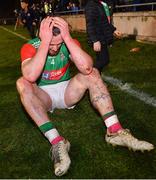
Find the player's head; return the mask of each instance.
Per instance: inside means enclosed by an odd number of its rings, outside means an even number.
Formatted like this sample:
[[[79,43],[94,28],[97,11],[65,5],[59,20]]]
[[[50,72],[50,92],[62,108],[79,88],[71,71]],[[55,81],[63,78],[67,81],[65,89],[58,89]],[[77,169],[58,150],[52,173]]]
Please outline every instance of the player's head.
[[[54,37],[55,36],[56,36],[60,34],[60,29],[54,26],[52,32]]]
[[[60,33],[60,29],[56,27],[54,27],[52,31],[53,35],[53,37],[49,46],[49,54],[52,55],[57,55],[63,42],[63,41],[62,37]]]
[[[27,8],[29,4],[28,0],[20,0],[21,8],[23,9]]]

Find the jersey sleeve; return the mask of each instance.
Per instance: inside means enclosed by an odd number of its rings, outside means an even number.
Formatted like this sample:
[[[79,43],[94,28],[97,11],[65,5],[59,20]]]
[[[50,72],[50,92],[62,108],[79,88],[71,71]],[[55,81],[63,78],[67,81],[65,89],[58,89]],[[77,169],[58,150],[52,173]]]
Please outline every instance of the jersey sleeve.
[[[31,59],[36,53],[36,49],[30,44],[24,44],[22,48],[21,49],[21,59],[22,63],[24,60]]]

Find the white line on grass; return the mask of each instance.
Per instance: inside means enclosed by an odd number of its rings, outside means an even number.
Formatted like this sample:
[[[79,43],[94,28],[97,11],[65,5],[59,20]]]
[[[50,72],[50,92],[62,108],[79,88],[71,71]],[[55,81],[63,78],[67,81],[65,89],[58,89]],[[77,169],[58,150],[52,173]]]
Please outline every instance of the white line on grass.
[[[0,28],[6,31],[19,37],[23,39],[28,41],[29,39],[20,34],[19,34],[8,29],[2,26],[0,26]]]
[[[110,83],[115,86],[116,86],[121,90],[126,92],[136,98],[144,102],[145,103],[154,107],[156,107],[156,98],[154,97],[150,97],[152,96],[146,93],[142,92],[141,91],[132,89],[130,84],[126,83],[124,83],[120,80],[119,79],[108,76],[104,76],[102,73],[102,78],[106,81]],[[29,39],[23,36],[8,29],[2,26],[0,26],[1,29],[2,27],[2,29],[11,33],[25,40],[29,40]]]
[[[108,76],[106,76],[102,74],[102,76],[103,80],[104,80],[112,84],[112,85],[116,86],[121,90],[128,93],[129,94],[138,99],[149,105],[154,106],[152,107],[156,107],[156,98],[146,93],[142,92],[141,91],[132,89],[130,84],[126,83],[124,83],[120,80],[119,79]]]

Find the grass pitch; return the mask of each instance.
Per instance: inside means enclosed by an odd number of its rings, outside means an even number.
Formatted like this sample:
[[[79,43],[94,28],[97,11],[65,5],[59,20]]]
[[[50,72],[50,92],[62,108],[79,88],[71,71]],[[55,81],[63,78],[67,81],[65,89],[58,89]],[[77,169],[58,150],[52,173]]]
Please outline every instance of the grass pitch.
[[[0,118],[0,127],[1,131],[0,140],[0,178],[10,179],[17,178],[29,178],[48,179],[57,178],[53,172],[53,165],[48,155],[50,147],[49,143],[42,135],[31,119],[24,110],[20,102],[15,85],[16,80],[21,76],[20,67],[20,48],[26,41],[17,36],[5,31],[0,28]],[[68,173],[60,179],[79,179],[91,179],[95,178],[110,179],[122,178],[131,179],[151,179],[156,178],[156,150],[149,152],[133,152],[123,147],[113,147],[105,142],[104,137],[106,130],[100,117],[96,111],[92,107],[89,101],[87,92],[86,95],[78,105],[72,110],[56,110],[53,114],[49,114],[54,123],[58,129],[61,135],[65,136],[71,143],[71,148],[70,155],[72,163]],[[127,39],[123,39],[114,43],[112,48],[110,48],[111,61],[109,65],[102,73],[122,80],[131,84],[131,87],[147,93],[156,98],[156,52],[155,54],[156,45],[151,45],[139,43],[133,40]],[[108,87],[112,96],[115,108],[123,127],[130,129],[136,137],[146,140],[156,145],[156,108],[141,101],[122,91],[108,83]],[[78,38],[83,48],[94,58],[95,54],[88,46],[86,40],[86,35],[81,33],[73,33],[73,37]],[[26,31],[18,28],[16,32],[29,38]],[[136,53],[132,53],[128,50],[135,47],[139,47],[140,51]],[[76,68],[72,66],[72,75],[77,72]],[[14,26],[6,26],[12,31]]]

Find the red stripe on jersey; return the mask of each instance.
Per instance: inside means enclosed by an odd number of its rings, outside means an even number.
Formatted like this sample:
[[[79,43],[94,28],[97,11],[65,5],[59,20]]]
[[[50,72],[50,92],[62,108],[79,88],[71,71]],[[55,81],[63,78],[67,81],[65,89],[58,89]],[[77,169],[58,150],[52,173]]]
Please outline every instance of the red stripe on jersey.
[[[72,40],[76,43],[74,44],[77,44],[80,48],[81,46],[80,42],[76,39],[74,39]]]
[[[21,49],[21,61],[23,61],[29,58],[32,58],[36,53],[36,49],[30,44],[24,44]]]

